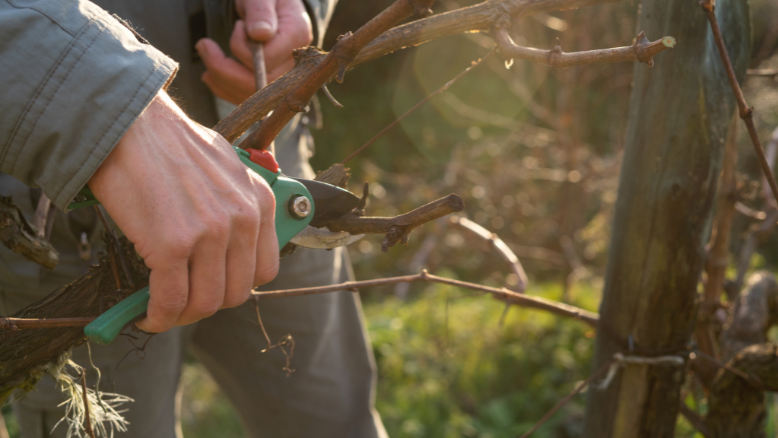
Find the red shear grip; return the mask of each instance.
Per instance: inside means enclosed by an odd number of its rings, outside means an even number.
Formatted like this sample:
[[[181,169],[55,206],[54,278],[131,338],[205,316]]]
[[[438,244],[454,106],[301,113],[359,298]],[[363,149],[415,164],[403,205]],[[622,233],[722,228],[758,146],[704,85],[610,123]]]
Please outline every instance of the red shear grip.
[[[279,170],[279,166],[273,156],[269,151],[265,150],[260,150],[249,148],[245,149],[249,154],[249,159],[254,163],[276,174]]]

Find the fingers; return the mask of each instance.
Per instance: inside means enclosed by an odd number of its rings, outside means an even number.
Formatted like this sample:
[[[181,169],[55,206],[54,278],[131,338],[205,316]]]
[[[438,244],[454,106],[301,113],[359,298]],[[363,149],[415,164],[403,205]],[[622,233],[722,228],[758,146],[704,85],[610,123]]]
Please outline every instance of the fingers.
[[[306,15],[298,15],[284,16],[278,32],[274,38],[266,42],[264,48],[265,65],[268,70],[268,80],[271,81],[288,71],[294,66],[293,49],[306,46],[313,40],[310,25]],[[245,30],[245,23],[241,20],[237,20],[230,41],[230,49],[233,55],[253,74],[253,54]]]
[[[275,207],[272,191],[262,177],[245,167],[222,137],[188,119],[164,92],[159,94],[125,134],[109,156],[89,181],[90,186],[123,231],[150,269],[150,298],[146,318],[136,325],[149,332],[163,332],[175,326],[190,323],[211,315],[220,308],[236,306],[245,301],[252,286],[269,281],[275,276],[278,268],[278,248],[274,225]],[[220,51],[205,59],[214,68],[226,61]]]
[[[187,258],[169,258],[164,266],[158,266],[151,270],[150,279],[150,298],[146,318],[136,323],[139,328],[148,332],[157,333],[166,331],[173,327],[187,304],[189,293],[189,272]]]
[[[239,81],[229,82],[221,80],[211,72],[205,72],[201,78],[214,95],[235,105],[240,104],[253,94],[253,91],[256,87],[252,77],[250,84]]]
[[[236,20],[230,40],[230,49],[232,53],[244,66],[253,71],[253,56],[245,28],[245,22],[242,20]]]
[[[190,259],[189,274],[189,295],[186,305],[174,325],[183,325],[190,324],[212,315],[221,308],[225,297],[226,273],[227,240],[229,233],[229,222],[219,227],[212,227],[208,234],[206,239],[200,241],[196,247]]]
[[[275,227],[275,200],[270,190],[263,191],[260,199],[261,217],[261,221],[256,249],[256,265],[253,283],[254,287],[270,282],[275,278],[278,272],[280,260],[278,256],[280,248],[278,246],[278,240]],[[268,185],[262,180],[262,185]]]
[[[236,21],[230,40],[230,49],[237,61],[226,57],[222,51],[214,41],[207,39],[199,41],[196,47],[208,70],[203,74],[202,79],[215,95],[236,105],[242,103],[256,91],[253,68],[252,54],[249,39],[265,42],[264,53],[269,82],[273,81],[294,67],[293,49],[310,45],[313,39],[312,24],[301,0],[270,0],[237,0],[238,14],[244,19]]]
[[[230,237],[230,246],[227,256],[227,278],[226,291],[222,308],[236,307],[247,300],[254,285],[255,274],[257,267],[257,246],[263,220],[266,214],[271,214],[270,218],[274,216],[274,211],[268,212],[259,205],[254,204],[246,207],[243,215],[234,221],[233,231]]]
[[[275,36],[278,29],[278,21],[276,13],[276,0],[243,0],[238,2],[238,13],[246,21],[246,28],[250,37],[256,41],[265,41],[269,40]]]
[[[241,103],[249,96],[254,93],[256,89],[253,72],[244,65],[233,59],[226,57],[215,41],[208,39],[201,39],[195,47],[202,58],[207,70],[203,75],[202,79],[215,95],[236,105]]]
[[[274,38],[266,42],[265,47],[265,56],[269,65],[274,66],[292,58],[292,51],[297,48],[304,47],[310,44],[313,40],[313,29],[309,16],[300,0],[281,0],[278,5],[278,31]]]

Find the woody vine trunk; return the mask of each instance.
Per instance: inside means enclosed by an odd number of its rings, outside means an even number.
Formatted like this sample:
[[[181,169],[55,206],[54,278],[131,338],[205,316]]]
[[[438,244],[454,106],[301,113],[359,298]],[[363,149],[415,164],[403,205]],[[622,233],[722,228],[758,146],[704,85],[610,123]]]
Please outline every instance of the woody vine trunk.
[[[698,279],[705,260],[704,247],[709,235],[716,190],[729,123],[735,108],[735,103],[704,12],[694,0],[651,0],[642,2],[637,28],[649,35],[674,35],[679,44],[651,69],[643,64],[635,64],[627,134],[603,296],[593,369],[598,369],[613,359],[614,353],[648,356],[676,354],[686,357],[686,347],[693,331]],[[679,407],[679,394],[685,371],[682,367],[631,365],[621,369],[606,390],[589,390],[584,437],[672,437]],[[716,11],[735,68],[739,75],[744,75],[750,47],[749,7],[745,0],[719,0]]]

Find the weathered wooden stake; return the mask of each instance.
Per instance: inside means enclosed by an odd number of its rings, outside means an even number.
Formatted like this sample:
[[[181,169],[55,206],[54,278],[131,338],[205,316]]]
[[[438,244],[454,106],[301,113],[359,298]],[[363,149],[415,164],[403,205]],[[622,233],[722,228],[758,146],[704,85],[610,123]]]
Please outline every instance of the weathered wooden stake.
[[[640,356],[684,354],[685,345],[692,339],[698,279],[705,260],[704,247],[709,236],[717,185],[729,122],[735,108],[735,103],[703,10],[695,0],[651,0],[641,2],[638,29],[649,35],[671,34],[677,38],[677,46],[652,68],[636,63],[623,162],[598,331],[593,370],[612,360],[617,351]],[[672,437],[678,411],[680,387],[686,374],[683,367],[632,365],[622,368],[606,390],[589,389],[584,437]],[[748,6],[745,0],[719,0],[716,9],[737,73],[744,75],[750,48],[750,27]]]

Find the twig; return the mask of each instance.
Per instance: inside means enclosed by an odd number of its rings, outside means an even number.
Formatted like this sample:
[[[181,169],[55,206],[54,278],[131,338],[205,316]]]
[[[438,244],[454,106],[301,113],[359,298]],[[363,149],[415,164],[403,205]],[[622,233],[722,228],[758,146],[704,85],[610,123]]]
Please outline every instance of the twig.
[[[431,15],[430,7],[435,0],[398,0],[352,34],[342,35],[331,51],[317,67],[309,73],[304,81],[285,96],[284,100],[276,108],[271,115],[267,117],[259,128],[245,139],[239,146],[245,149],[250,147],[261,150],[266,149],[280,132],[283,127],[299,112],[304,112],[306,106],[315,93],[335,76],[337,82],[342,82],[347,68],[352,63],[363,48],[378,36],[415,12],[422,15]]]
[[[84,408],[84,429],[87,434],[90,438],[95,438],[95,434],[93,430],[91,422],[90,403],[88,398],[86,380],[86,370],[82,370],[81,378],[82,388],[82,392]]]
[[[638,61],[653,66],[653,56],[667,49],[675,47],[676,42],[675,38],[668,36],[651,43],[641,31],[632,46],[568,53],[563,52],[561,46],[557,45],[551,50],[543,50],[519,46],[514,43],[505,27],[499,26],[491,33],[505,59],[525,59],[560,68],[578,65],[611,62],[631,62]]]
[[[291,358],[293,357],[294,353],[295,342],[291,334],[284,335],[277,344],[272,344],[269,336],[264,326],[259,309],[259,300],[257,296],[252,296],[254,302],[256,315],[257,317],[258,323],[267,343],[267,347],[260,352],[265,353],[275,348],[280,348],[286,359],[286,363],[283,369],[287,374],[288,378],[295,370],[291,368]],[[290,345],[291,347],[289,352],[283,347]]]
[[[767,216],[766,212],[761,211],[751,208],[739,201],[735,201],[734,210],[749,218],[760,221],[764,220]]]
[[[517,284],[513,290],[519,293],[524,293],[528,284],[527,276],[519,259],[509,247],[498,237],[496,233],[492,233],[480,225],[464,217],[451,216],[450,223],[457,228],[467,231],[471,234],[487,242],[491,248],[495,250],[509,265],[513,274],[517,277]]]
[[[758,76],[773,77],[778,76],[778,69],[748,69],[746,72],[747,75],[754,76]]]
[[[19,207],[15,205],[10,197],[0,197],[0,241],[8,248],[14,252],[49,269],[53,269],[59,261],[59,255],[55,248],[45,239],[38,237],[38,232],[25,218]]]
[[[748,381],[757,384],[761,383],[755,379],[755,376],[751,376],[725,362],[719,360],[714,357],[699,350],[695,350],[694,353],[705,359],[718,367],[725,369]]]
[[[457,194],[452,194],[415,209],[407,213],[392,218],[363,216],[353,213],[346,215],[325,224],[333,232],[345,231],[353,235],[366,234],[386,234],[382,245],[382,250],[386,251],[397,243],[407,244],[410,233],[419,226],[449,214],[463,210],[464,206],[463,200]]]
[[[715,9],[713,0],[701,0],[700,4],[707,14],[721,58],[738,105],[740,117],[745,123],[760,164],[761,169],[769,184],[774,198],[778,201],[778,186],[770,168],[753,121],[753,107],[749,107],[745,99],[741,88],[738,82],[726,48],[724,42],[717,20],[714,9]]]
[[[299,296],[348,290],[354,291],[358,288],[378,286],[406,282],[424,281],[435,282],[468,289],[490,293],[495,297],[509,300],[516,305],[544,310],[557,315],[580,320],[596,328],[599,318],[598,314],[569,305],[538,297],[533,297],[511,291],[505,288],[499,289],[467,282],[436,276],[428,273],[425,269],[420,274],[362,281],[351,281],[335,285],[284,290],[252,292],[253,295],[261,298]]]
[[[493,1],[489,0],[477,5],[436,15],[393,28],[385,32],[361,50],[349,68],[407,47],[412,47],[442,37],[464,33],[489,31],[494,25],[496,19],[508,12],[514,19],[542,12],[550,12],[599,4],[616,2],[620,0],[523,0]],[[261,119],[281,103],[285,96],[299,85],[307,81],[308,73],[318,67],[328,55],[314,48],[307,48],[295,52],[297,63],[292,70],[246,100],[232,113],[220,121],[214,129],[232,143],[257,121]]]
[[[617,361],[613,360],[604,365],[593,374],[589,376],[586,380],[579,385],[571,392],[562,399],[533,426],[526,432],[519,438],[527,438],[539,428],[555,413],[572,399],[576,395],[589,385],[590,385],[592,381],[610,369],[610,367]]]
[[[255,79],[255,83],[257,91],[263,89],[267,84],[267,75],[264,56],[264,43],[250,40]]]
[[[344,106],[339,102],[334,97],[329,90],[326,84],[322,86],[321,90],[331,103],[335,106],[339,108],[344,108]]]
[[[521,306],[539,309],[562,316],[580,320],[596,328],[599,316],[597,314],[579,308],[538,297],[532,297],[509,290],[505,288],[501,289],[436,276],[429,273],[425,270],[419,274],[362,281],[351,281],[335,285],[316,287],[271,291],[251,292],[255,298],[299,296],[333,292],[344,290],[354,290],[361,287],[369,287],[407,282],[424,281],[436,282],[469,289],[491,293],[495,297],[504,299]],[[0,330],[14,331],[23,329],[77,327],[84,327],[96,319],[96,317],[79,317],[75,318],[53,318],[49,319],[23,318],[0,318]]]
[[[264,43],[262,42],[252,40],[247,31],[250,47],[252,54],[252,58],[254,70],[255,85],[257,92],[267,86],[267,73],[264,52]],[[269,150],[274,156],[276,153],[274,143],[270,143]],[[262,123],[260,121],[256,123]]]
[[[494,53],[494,48],[484,56],[476,61],[473,61],[470,66],[439,88],[420,101],[407,111],[384,128],[367,142],[360,147],[340,163],[345,164],[373,143],[385,133],[433,97],[448,89],[463,76],[479,65],[486,59]]]
[[[48,328],[79,327],[84,327],[96,319],[96,317],[53,318],[48,319],[44,318],[15,318],[9,317],[7,318],[0,318],[0,330],[6,330],[13,331],[25,329]]]

